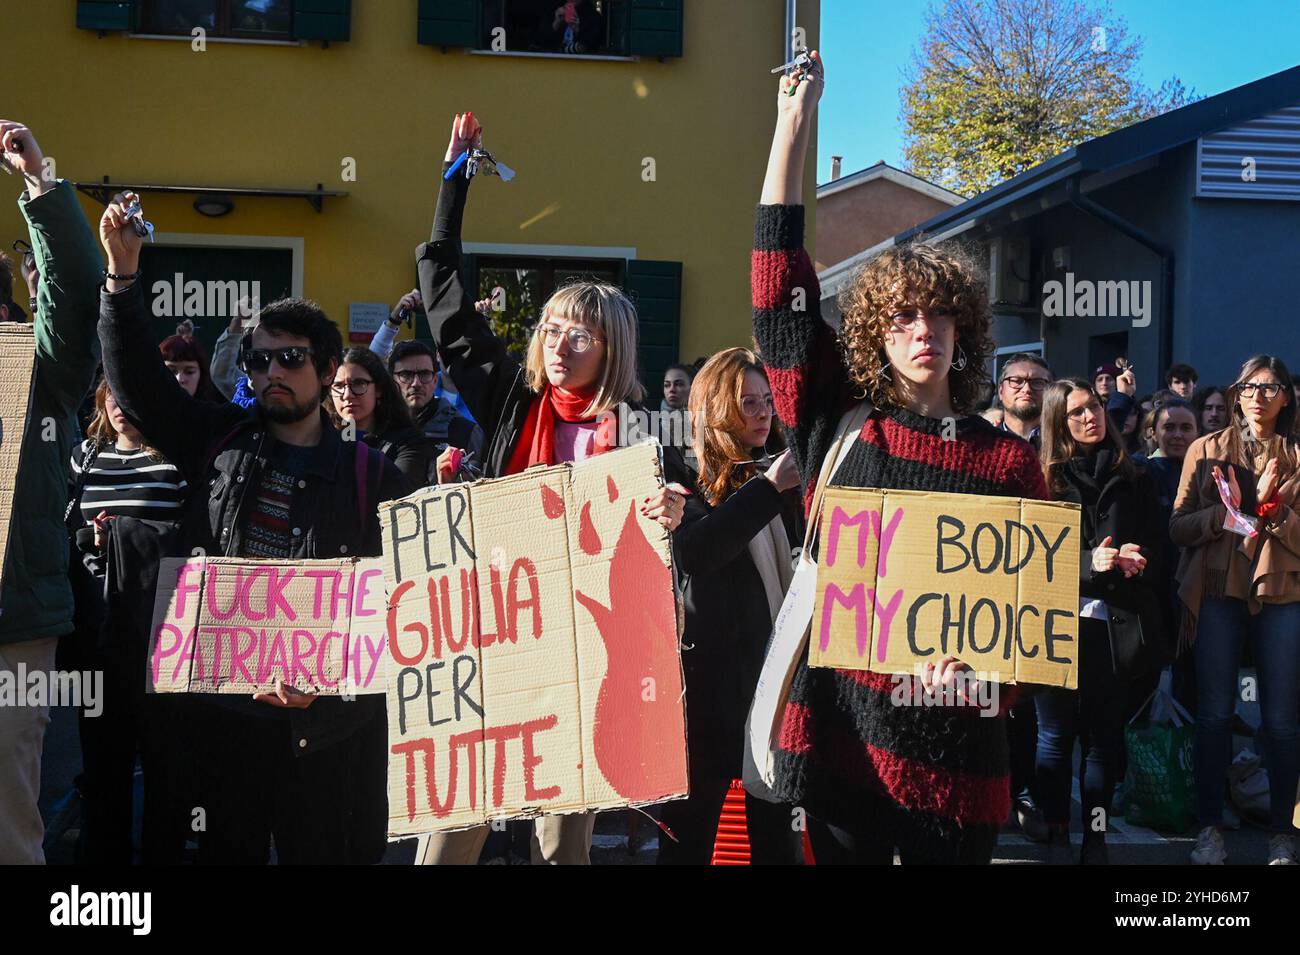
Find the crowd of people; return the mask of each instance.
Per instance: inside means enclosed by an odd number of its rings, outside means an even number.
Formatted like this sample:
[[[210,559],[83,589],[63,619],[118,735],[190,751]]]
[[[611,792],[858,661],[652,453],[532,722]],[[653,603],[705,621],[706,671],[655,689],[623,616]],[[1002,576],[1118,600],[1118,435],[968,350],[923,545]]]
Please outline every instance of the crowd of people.
[[[1297,862],[1292,817],[1300,771],[1300,545],[1297,387],[1280,357],[1255,355],[1227,387],[1202,386],[1189,364],[1170,367],[1161,390],[1139,399],[1135,371],[1122,358],[1085,378],[1056,376],[1042,354],[1009,355],[993,376],[989,304],[977,269],[961,250],[918,244],[889,249],[862,267],[842,296],[839,331],[797,302],[818,301],[816,273],[804,247],[803,163],[826,74],[818,56],[781,82],[777,124],[757,212],[752,268],[754,343],[665,371],[659,412],[690,418],[689,446],[664,446],[665,485],[641,510],[670,531],[684,618],[689,797],[658,806],[660,864],[708,864],[725,795],[742,770],[746,718],[824,472],[833,485],[1067,501],[1080,507],[1079,688],[1003,687],[993,720],[966,706],[898,706],[893,675],[797,664],[780,718],[773,791],[746,796],[752,861],[775,864],[803,862],[802,817],[817,863],[989,863],[1003,827],[1017,824],[1055,862],[1076,861],[1069,841],[1072,778],[1079,778],[1083,863],[1107,863],[1106,830],[1125,765],[1124,725],[1141,710],[1166,668],[1195,721],[1196,863],[1223,863],[1226,783],[1243,651],[1249,646],[1259,685],[1260,743],[1271,781],[1269,863]],[[376,863],[385,853],[387,728],[382,698],[318,698],[284,683],[252,697],[147,694],[145,662],[159,560],[179,553],[286,559],[380,555],[377,504],[432,485],[513,475],[535,465],[582,461],[639,437],[614,432],[647,402],[637,369],[637,309],[618,287],[590,280],[564,285],[546,302],[521,362],[492,329],[491,305],[463,286],[461,232],[472,178],[442,176],[430,237],[415,252],[419,287],[402,296],[368,347],[344,348],[337,327],[313,301],[289,298],[235,314],[208,358],[185,330],[157,344],[149,333],[131,194],[115,197],[98,224],[106,269],[69,183],[42,179],[41,148],[26,126],[0,121],[0,148],[27,182],[20,202],[34,245],[22,263],[35,327],[37,366],[30,418],[56,423],[53,440],[26,434],[0,621],[0,663],[103,671],[108,691],[103,715],[80,719],[85,814],[80,859],[109,865],[132,862],[132,780],[137,758],[144,772],[141,861],[177,864],[195,840],[199,863],[294,863]],[[46,709],[0,709],[0,861],[41,861],[42,828],[37,803]],[[589,862],[595,814],[540,816],[530,834],[533,863]],[[484,826],[421,838],[420,863],[475,863],[490,835]],[[456,115],[442,171],[483,137],[476,117]],[[954,685],[971,668],[948,655],[920,672],[927,693]],[[396,341],[405,316],[425,308],[431,341]],[[0,319],[18,317],[8,265],[0,269]],[[1255,534],[1232,533],[1233,515],[1254,519]]]

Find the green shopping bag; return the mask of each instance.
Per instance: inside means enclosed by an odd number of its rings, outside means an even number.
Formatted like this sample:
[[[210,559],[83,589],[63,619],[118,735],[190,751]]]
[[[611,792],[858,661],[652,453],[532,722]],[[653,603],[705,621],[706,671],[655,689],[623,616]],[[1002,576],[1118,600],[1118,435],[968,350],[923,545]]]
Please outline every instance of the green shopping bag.
[[[1128,764],[1123,785],[1126,801],[1124,816],[1128,823],[1166,832],[1183,833],[1196,821],[1193,763],[1194,734],[1191,717],[1172,695],[1172,672],[1166,668],[1156,689],[1125,728],[1125,740]],[[1151,712],[1146,720],[1141,719],[1149,706]]]

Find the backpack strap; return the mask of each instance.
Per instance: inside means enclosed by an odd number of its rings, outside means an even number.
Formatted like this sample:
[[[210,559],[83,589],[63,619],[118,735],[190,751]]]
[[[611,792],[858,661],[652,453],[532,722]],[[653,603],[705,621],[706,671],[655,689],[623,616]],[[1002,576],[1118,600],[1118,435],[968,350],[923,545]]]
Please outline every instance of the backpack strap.
[[[355,471],[360,527],[364,529],[370,516],[370,502],[376,495],[383,463],[384,455],[361,440],[356,440]]]
[[[64,514],[64,523],[70,533],[75,529],[71,526],[71,520],[80,502],[87,479],[88,471],[93,465],[100,451],[98,440],[87,438],[88,446],[82,457],[79,466],[79,472],[71,490]]]
[[[206,460],[202,473],[203,476],[210,470],[218,454],[228,446],[238,433],[246,427],[248,423],[247,421],[242,421],[213,445]]]

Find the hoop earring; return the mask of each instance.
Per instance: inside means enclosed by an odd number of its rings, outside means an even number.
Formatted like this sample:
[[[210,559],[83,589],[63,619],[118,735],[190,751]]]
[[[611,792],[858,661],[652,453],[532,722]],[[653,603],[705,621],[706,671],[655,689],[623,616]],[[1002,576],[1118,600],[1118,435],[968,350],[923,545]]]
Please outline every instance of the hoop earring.
[[[878,375],[879,378],[892,384],[893,380],[890,371],[892,367],[890,363],[887,360],[883,362]]]
[[[967,357],[959,342],[956,342],[956,348],[959,357],[953,361],[951,366],[952,370],[959,372],[963,371],[967,365]]]

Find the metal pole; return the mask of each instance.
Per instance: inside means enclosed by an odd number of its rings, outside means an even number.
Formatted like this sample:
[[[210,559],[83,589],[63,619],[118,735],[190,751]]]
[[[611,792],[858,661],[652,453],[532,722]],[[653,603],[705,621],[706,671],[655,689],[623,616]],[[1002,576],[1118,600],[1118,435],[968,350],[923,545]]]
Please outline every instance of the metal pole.
[[[782,62],[790,62],[795,58],[794,44],[794,36],[796,27],[797,5],[797,0],[786,0],[785,7],[785,25],[784,58]]]

